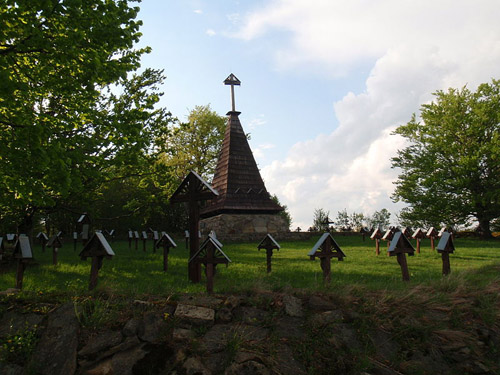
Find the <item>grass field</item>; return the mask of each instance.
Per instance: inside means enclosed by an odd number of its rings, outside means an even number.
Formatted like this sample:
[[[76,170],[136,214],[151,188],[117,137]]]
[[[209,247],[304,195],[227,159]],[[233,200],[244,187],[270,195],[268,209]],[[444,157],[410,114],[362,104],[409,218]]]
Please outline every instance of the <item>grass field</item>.
[[[215,293],[242,292],[256,289],[278,291],[290,288],[317,290],[341,290],[348,287],[372,290],[389,289],[402,290],[418,284],[442,284],[464,281],[480,286],[500,277],[500,240],[485,241],[474,239],[457,239],[455,243],[456,251],[450,257],[452,274],[445,279],[441,274],[442,261],[439,253],[431,251],[429,240],[423,240],[421,253],[407,259],[412,281],[408,283],[401,282],[401,271],[395,257],[388,257],[385,253],[385,243],[381,243],[381,255],[375,256],[374,242],[367,238],[364,243],[360,237],[343,236],[336,233],[335,239],[347,255],[343,262],[332,261],[332,282],[327,287],[323,283],[319,260],[310,261],[307,254],[318,238],[309,241],[281,242],[281,251],[274,251],[272,262],[273,272],[267,276],[265,250],[258,251],[255,243],[225,243],[224,250],[232,261],[228,268],[219,264],[214,286]],[[111,245],[116,255],[112,260],[105,259],[99,277],[97,290],[120,295],[169,295],[177,293],[205,291],[204,276],[201,284],[192,284],[187,279],[188,250],[184,249],[184,240],[178,240],[179,247],[170,251],[168,272],[162,272],[162,251],[152,254],[152,241],[147,242],[147,252],[142,252],[142,241],[139,242],[139,250],[128,249],[128,242],[116,241]],[[52,265],[52,249],[47,249],[44,254],[37,244],[34,249],[35,261],[26,268],[24,279],[23,290],[28,292],[45,293],[61,293],[65,295],[79,295],[87,293],[91,260],[83,261],[78,257],[81,245],[74,251],[72,242],[68,241],[59,251],[57,266]],[[2,268],[0,276],[0,291],[15,286],[15,265]]]

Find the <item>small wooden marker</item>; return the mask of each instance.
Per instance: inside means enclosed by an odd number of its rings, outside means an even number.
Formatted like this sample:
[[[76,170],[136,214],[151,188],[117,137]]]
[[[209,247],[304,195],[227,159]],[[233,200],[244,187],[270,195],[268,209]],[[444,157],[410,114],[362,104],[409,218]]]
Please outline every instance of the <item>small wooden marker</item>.
[[[206,272],[207,284],[206,288],[208,293],[213,293],[213,282],[216,264],[226,264],[226,268],[231,261],[229,258],[222,250],[223,245],[216,239],[209,235],[207,239],[203,243],[200,247],[200,249],[192,256],[188,263],[204,264]]]
[[[431,248],[434,252],[435,248],[435,241],[434,241],[438,234],[438,231],[433,227],[432,227],[427,231],[426,236],[428,238],[430,238],[431,244]]]
[[[129,230],[128,233],[128,240],[129,250],[131,250],[131,246],[132,240],[134,236],[133,231]]]
[[[364,227],[361,227],[360,231],[359,229],[359,233],[362,235],[363,243],[365,240],[366,234],[370,233],[368,232],[370,231],[366,228]]]
[[[380,253],[380,240],[383,236],[383,234],[380,228],[376,228],[372,233],[370,237],[373,241],[374,239],[376,243],[376,249],[375,249],[377,257]]]
[[[5,245],[4,247],[3,237],[0,237],[0,262],[3,258],[3,256],[5,252]]]
[[[401,268],[402,276],[403,281],[410,281],[410,276],[407,263],[406,254],[413,256],[415,251],[413,247],[410,242],[402,232],[398,231],[394,235],[392,239],[391,245],[388,251],[389,256],[397,256],[397,260]]]
[[[88,242],[90,234],[90,226],[91,222],[90,217],[87,213],[83,213],[79,218],[77,222],[77,225],[81,232],[82,245],[83,244],[84,245]]]
[[[146,252],[146,244],[148,237],[147,233],[146,231],[142,231],[143,248],[143,252]]]
[[[152,235],[153,243],[153,253],[156,253],[156,244],[160,238],[159,235],[158,231],[153,231],[153,237]]]
[[[73,232],[73,239],[74,247],[74,251],[76,251],[78,239],[78,234],[77,232]]]
[[[425,238],[425,232],[420,228],[418,228],[413,234],[411,237],[414,239],[416,239],[417,246],[416,250],[417,254],[420,254],[420,244],[422,239]]]
[[[262,249],[266,249],[267,269],[267,273],[271,273],[272,269],[271,262],[271,258],[273,254],[273,250],[275,249],[279,251],[280,247],[280,246],[270,234],[267,234],[263,240],[258,244],[258,250]]]
[[[449,258],[449,254],[454,252],[455,249],[452,238],[452,234],[448,232],[444,232],[441,237],[439,242],[437,246],[437,252],[441,254],[443,264],[442,269],[442,275],[448,275],[451,271],[450,263]]]
[[[52,249],[53,261],[53,265],[57,265],[57,261],[58,249],[62,248],[62,244],[59,237],[57,235],[53,235],[49,240],[47,243],[47,247],[51,247]]]
[[[391,248],[390,247],[390,245],[395,233],[400,230],[397,230],[399,229],[393,227],[393,228],[388,229],[385,233],[382,238],[382,240],[387,241],[387,249]]]
[[[138,232],[139,231],[134,231],[135,248],[136,252],[138,249],[138,243],[140,236]]]
[[[89,286],[89,291],[94,289],[97,286],[98,272],[102,266],[103,258],[105,257],[111,259],[115,254],[111,248],[104,235],[100,232],[96,232],[90,239],[79,254],[82,260],[86,260],[90,256],[92,259]]]
[[[156,243],[156,244],[155,248],[159,248],[161,246],[163,249],[163,270],[165,273],[168,269],[168,256],[170,248],[174,248],[178,246],[176,244],[173,240],[166,232],[162,232],[162,234],[160,238]]]
[[[33,258],[29,237],[25,235],[21,234],[17,239],[14,247],[14,251],[13,256],[17,259],[16,282],[16,289],[22,289],[24,272],[28,262]]]
[[[48,238],[46,234],[42,232],[39,232],[36,237],[41,245],[42,247],[42,252],[45,252],[46,243],[48,242]]]
[[[343,261],[343,258],[347,256],[345,254],[341,249],[334,239],[330,232],[328,232],[323,234],[308,254],[308,255],[312,261],[317,257],[320,258],[320,265],[323,272],[323,278],[325,283],[329,284],[331,279],[331,258],[337,257],[338,261]]]

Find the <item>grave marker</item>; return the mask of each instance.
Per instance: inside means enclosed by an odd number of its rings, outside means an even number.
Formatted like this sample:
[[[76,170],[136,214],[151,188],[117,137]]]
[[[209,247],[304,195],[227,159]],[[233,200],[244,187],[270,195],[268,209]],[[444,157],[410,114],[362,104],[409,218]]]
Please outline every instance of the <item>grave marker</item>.
[[[88,257],[92,258],[89,286],[89,291],[94,289],[97,285],[98,273],[102,266],[103,258],[105,257],[111,259],[115,254],[103,234],[96,232],[87,243],[82,250],[79,255],[82,260],[86,260]]]
[[[382,240],[387,241],[387,249],[391,248],[390,247],[390,245],[395,233],[400,231],[396,228],[393,227],[387,230],[382,238]]]
[[[24,272],[28,262],[32,260],[33,257],[30,242],[28,236],[24,235],[19,235],[14,246],[14,251],[13,256],[17,259],[16,282],[16,289],[22,289],[23,280]]]
[[[128,238],[129,250],[131,250],[131,245],[133,237],[133,231],[129,230],[128,233]]]
[[[388,251],[389,256],[397,256],[397,260],[401,268],[402,274],[402,279],[405,281],[409,281],[410,277],[407,263],[406,254],[413,256],[415,251],[413,247],[410,242],[402,232],[398,231],[393,236],[391,245]]]
[[[83,245],[85,245],[89,239],[90,233],[90,227],[91,221],[89,216],[87,213],[83,213],[79,218],[77,222],[78,227],[80,228],[82,241]]]
[[[45,252],[46,242],[47,244],[48,239],[47,235],[45,233],[41,232],[39,232],[36,237],[38,240],[42,247],[42,252]]]
[[[0,261],[3,259],[3,255],[5,251],[5,245],[4,247],[3,237],[0,237]]]
[[[201,268],[201,264],[205,265],[206,274],[207,282],[207,292],[212,294],[213,290],[213,285],[214,271],[217,264],[226,264],[226,268],[231,261],[227,255],[222,251],[222,244],[216,239],[210,236],[203,242],[198,251],[193,254],[189,261],[189,264],[198,264]]]
[[[47,243],[47,247],[51,247],[52,249],[53,261],[53,265],[57,265],[57,261],[58,249],[62,247],[62,244],[60,239],[57,235],[53,235],[49,240]]]
[[[73,232],[73,239],[74,247],[74,251],[76,251],[77,244],[78,240],[78,234],[77,232]]]
[[[383,234],[380,228],[376,228],[372,233],[373,234],[369,237],[373,240],[375,240],[376,246],[376,255],[378,256],[380,253],[380,249],[379,244],[380,246],[380,240],[383,236]]]
[[[359,232],[362,236],[363,242],[365,241],[365,237],[369,232],[370,231],[366,228],[364,227],[360,227],[362,228],[359,231]]]
[[[452,234],[448,232],[444,232],[441,237],[439,242],[437,246],[437,252],[441,254],[443,264],[442,271],[443,275],[448,275],[451,270],[449,258],[449,254],[454,252],[455,249],[452,238]]]
[[[146,231],[142,231],[143,248],[143,252],[146,252],[146,244],[148,237],[148,233],[147,235]]]
[[[438,232],[434,227],[432,227],[427,231],[426,236],[428,238],[430,238],[431,244],[431,248],[434,252],[435,248],[435,244],[434,240],[437,236]]]
[[[411,228],[409,227],[405,227],[402,231],[402,232],[405,236],[405,237],[409,238],[411,237],[413,232]]]
[[[334,239],[330,232],[328,232],[323,234],[308,254],[308,255],[312,261],[317,257],[320,258],[321,263],[320,264],[323,272],[323,276],[324,282],[329,284],[331,279],[331,258],[337,257],[338,261],[343,261],[343,258],[346,256]]]
[[[423,238],[425,238],[425,232],[420,228],[419,228],[413,233],[412,238],[415,239],[416,239],[417,245],[416,251],[418,255],[419,253],[420,255],[420,243]]]
[[[267,234],[264,238],[258,245],[258,250],[262,249],[266,249],[267,269],[267,273],[271,273],[271,258],[273,254],[273,250],[275,249],[279,251],[280,247],[280,246],[270,234]]]
[[[174,193],[170,199],[170,203],[176,203],[187,202],[189,209],[189,232],[193,234],[199,233],[200,210],[199,203],[201,201],[210,200],[218,196],[218,192],[216,191],[196,173],[191,171],[186,177]],[[199,282],[201,278],[201,264],[198,262],[188,262],[188,277],[193,282]],[[195,235],[191,235],[189,238],[190,244],[190,258],[192,259],[196,253],[199,253],[199,237]]]
[[[140,236],[138,232],[139,231],[134,231],[135,248],[136,252],[138,249],[138,243]]]
[[[159,235],[158,231],[153,231],[153,237],[152,235],[153,241],[153,253],[156,253],[156,244],[160,238]]]
[[[155,248],[159,248],[161,246],[163,249],[163,270],[165,273],[168,269],[168,256],[170,248],[174,248],[178,246],[176,244],[174,241],[166,232],[162,232],[161,238],[156,242],[156,244]]]
[[[7,242],[10,242],[11,243],[15,241],[17,237],[16,234],[10,233],[8,234],[6,234],[6,238]]]

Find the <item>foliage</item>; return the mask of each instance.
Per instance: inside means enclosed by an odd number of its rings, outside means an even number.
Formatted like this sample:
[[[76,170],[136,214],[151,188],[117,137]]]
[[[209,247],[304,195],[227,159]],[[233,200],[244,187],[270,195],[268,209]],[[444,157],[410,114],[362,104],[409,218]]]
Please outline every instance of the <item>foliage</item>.
[[[329,211],[327,211],[321,208],[317,209],[315,209],[313,219],[313,227],[318,231],[327,231],[329,227],[328,220],[329,222]]]
[[[156,91],[163,79],[162,72],[149,69],[140,74],[127,75],[139,67],[139,58],[148,48],[134,50],[133,46],[139,39],[141,21],[134,21],[139,9],[129,7],[127,1],[109,1],[95,0],[82,2],[64,1],[55,2],[35,0],[27,2],[8,1],[0,10],[0,142],[1,175],[7,176],[0,181],[0,211],[3,219],[21,222],[21,230],[30,229],[35,213],[41,210],[54,211],[81,203],[87,199],[120,168],[134,174],[140,161],[146,162],[161,144],[159,136],[166,132],[170,114],[164,110],[154,108],[161,94]]]
[[[12,335],[9,335],[0,339],[0,347],[1,361],[5,362],[14,363],[23,366],[30,357],[36,346],[38,339],[36,332],[37,327],[36,325],[32,327],[27,327],[23,330]]]
[[[278,196],[275,194],[271,196],[271,198],[272,200],[283,208],[283,211],[280,212],[279,215],[280,216],[284,219],[288,229],[290,229],[291,225],[293,220],[287,206],[280,203]]]
[[[346,209],[342,210],[344,211],[338,211],[337,216],[335,220],[335,225],[339,227],[342,231],[346,231],[350,229],[351,225],[351,221]]]
[[[375,211],[372,216],[371,216],[367,219],[368,225],[371,228],[379,228],[383,230],[387,229],[390,223],[390,219],[391,213],[386,209],[384,208],[379,211]]]
[[[392,165],[401,169],[393,199],[407,203],[411,206],[401,213],[401,217],[437,225],[444,223],[449,225],[466,224],[473,218],[477,220],[484,235],[491,236],[490,225],[492,220],[499,217],[500,211],[500,81],[494,80],[490,83],[481,84],[474,93],[465,87],[460,90],[451,88],[446,92],[436,91],[434,101],[421,107],[421,122],[414,114],[407,124],[399,126],[394,133],[406,138],[410,144],[399,152],[392,160]]]
[[[187,175],[191,169],[209,181],[214,173],[220,148],[224,137],[224,133],[226,125],[226,118],[211,110],[210,105],[203,106],[197,106],[190,112],[187,123],[177,123],[173,130],[172,134],[166,139],[166,145],[167,151],[164,156],[164,162],[168,165],[173,167],[173,172],[180,181]]]
[[[360,230],[363,226],[365,219],[365,217],[363,213],[359,213],[353,212],[350,217],[352,227],[356,230]]]

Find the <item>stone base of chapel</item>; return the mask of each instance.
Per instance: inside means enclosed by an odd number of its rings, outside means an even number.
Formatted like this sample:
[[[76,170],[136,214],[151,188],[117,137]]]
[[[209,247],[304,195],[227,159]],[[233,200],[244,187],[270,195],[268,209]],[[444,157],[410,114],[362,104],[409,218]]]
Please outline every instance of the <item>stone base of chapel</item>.
[[[268,233],[276,237],[276,240],[289,238],[288,233],[290,233],[285,221],[281,216],[269,214],[222,214],[200,220],[200,230],[204,236],[214,230],[218,239],[222,241],[259,241]]]

